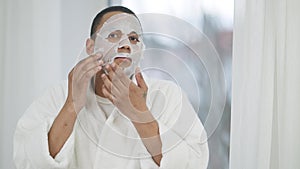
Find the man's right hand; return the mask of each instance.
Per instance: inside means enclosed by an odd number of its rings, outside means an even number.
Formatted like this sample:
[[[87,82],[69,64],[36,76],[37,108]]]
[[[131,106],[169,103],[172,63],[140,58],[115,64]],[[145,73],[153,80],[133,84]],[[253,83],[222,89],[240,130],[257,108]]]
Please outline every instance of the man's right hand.
[[[84,106],[86,102],[86,95],[89,83],[90,83],[91,79],[96,73],[100,71],[103,63],[101,59],[103,55],[92,55],[82,60],[73,68],[69,74],[68,79],[68,96],[66,102],[62,108],[58,115],[54,121],[50,130],[48,134],[48,139],[49,149],[50,155],[54,158],[61,149],[71,134],[73,130],[74,124],[76,119],[76,115]]]
[[[72,103],[74,107],[74,109],[77,113],[81,111],[81,110],[84,106],[86,102],[86,95],[88,87],[92,77],[98,72],[102,69],[102,67],[103,61],[101,60],[102,56],[101,54],[94,54],[96,55],[91,55],[88,57],[80,61],[71,71],[68,76],[68,95],[66,103]]]

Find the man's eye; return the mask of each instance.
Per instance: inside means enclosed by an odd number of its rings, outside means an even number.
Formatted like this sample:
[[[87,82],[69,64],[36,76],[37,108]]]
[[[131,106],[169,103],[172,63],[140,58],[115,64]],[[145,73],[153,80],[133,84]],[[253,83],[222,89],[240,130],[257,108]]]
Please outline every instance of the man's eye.
[[[140,42],[139,39],[133,36],[130,36],[129,39],[130,41],[139,42]]]
[[[108,38],[118,38],[118,35],[116,33],[112,33],[108,35]]]

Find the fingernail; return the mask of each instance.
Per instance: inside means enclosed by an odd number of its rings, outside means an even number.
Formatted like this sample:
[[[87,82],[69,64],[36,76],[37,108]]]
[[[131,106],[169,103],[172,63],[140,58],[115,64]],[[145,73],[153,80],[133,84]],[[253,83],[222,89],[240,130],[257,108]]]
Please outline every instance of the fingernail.
[[[101,54],[96,54],[97,59],[100,59],[101,58]]]

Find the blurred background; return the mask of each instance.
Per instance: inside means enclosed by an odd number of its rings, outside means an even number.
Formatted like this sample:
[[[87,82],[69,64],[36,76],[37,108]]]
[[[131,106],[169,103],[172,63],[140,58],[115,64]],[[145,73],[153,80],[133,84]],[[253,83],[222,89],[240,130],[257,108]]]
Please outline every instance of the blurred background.
[[[216,129],[208,139],[210,154],[209,169],[227,169],[229,161],[229,152],[231,97],[231,69],[232,47],[233,8],[234,0],[200,0],[196,1],[188,0],[175,0],[171,1],[147,0],[140,1],[136,0],[92,0],[88,1],[78,0],[66,0],[62,1],[56,0],[29,0],[25,1],[19,0],[0,0],[0,99],[0,169],[14,169],[12,157],[13,149],[13,135],[17,121],[34,99],[41,95],[49,87],[67,78],[68,73],[74,65],[77,57],[85,45],[85,40],[89,36],[90,26],[93,18],[102,8],[113,5],[123,5],[131,9],[137,14],[152,13],[167,14],[183,20],[192,25],[205,35],[215,49],[223,64],[226,81],[226,102],[222,118]],[[203,64],[193,62],[196,56],[187,47],[175,40],[171,40],[163,36],[145,35],[146,48],[158,48],[168,50],[176,53],[180,60],[184,60],[193,74],[193,87],[188,82],[186,74],[181,68],[176,59],[172,60],[159,51],[151,51],[156,53],[154,58],[147,57],[147,52],[141,66],[147,67],[154,65],[168,66],[168,70],[176,75],[175,79],[187,94],[191,102],[196,109],[200,119],[204,124],[210,107],[211,93],[209,76]],[[168,75],[163,72],[155,71],[149,71],[149,76],[168,79]],[[165,24],[155,25],[164,29]],[[200,92],[194,92],[196,87]],[[181,29],[176,26],[172,29]]]

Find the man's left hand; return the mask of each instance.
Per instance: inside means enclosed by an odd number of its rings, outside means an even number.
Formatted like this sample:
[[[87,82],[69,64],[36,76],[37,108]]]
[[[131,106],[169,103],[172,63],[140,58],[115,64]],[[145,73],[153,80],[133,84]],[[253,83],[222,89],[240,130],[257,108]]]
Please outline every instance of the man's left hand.
[[[150,122],[154,120],[146,104],[146,100],[148,88],[138,67],[136,70],[135,75],[137,85],[132,82],[127,76],[124,72],[121,67],[114,63],[111,64],[106,66],[107,75],[102,73],[101,77],[104,83],[102,87],[102,91],[105,97],[106,97],[125,115],[132,121],[142,123]]]

